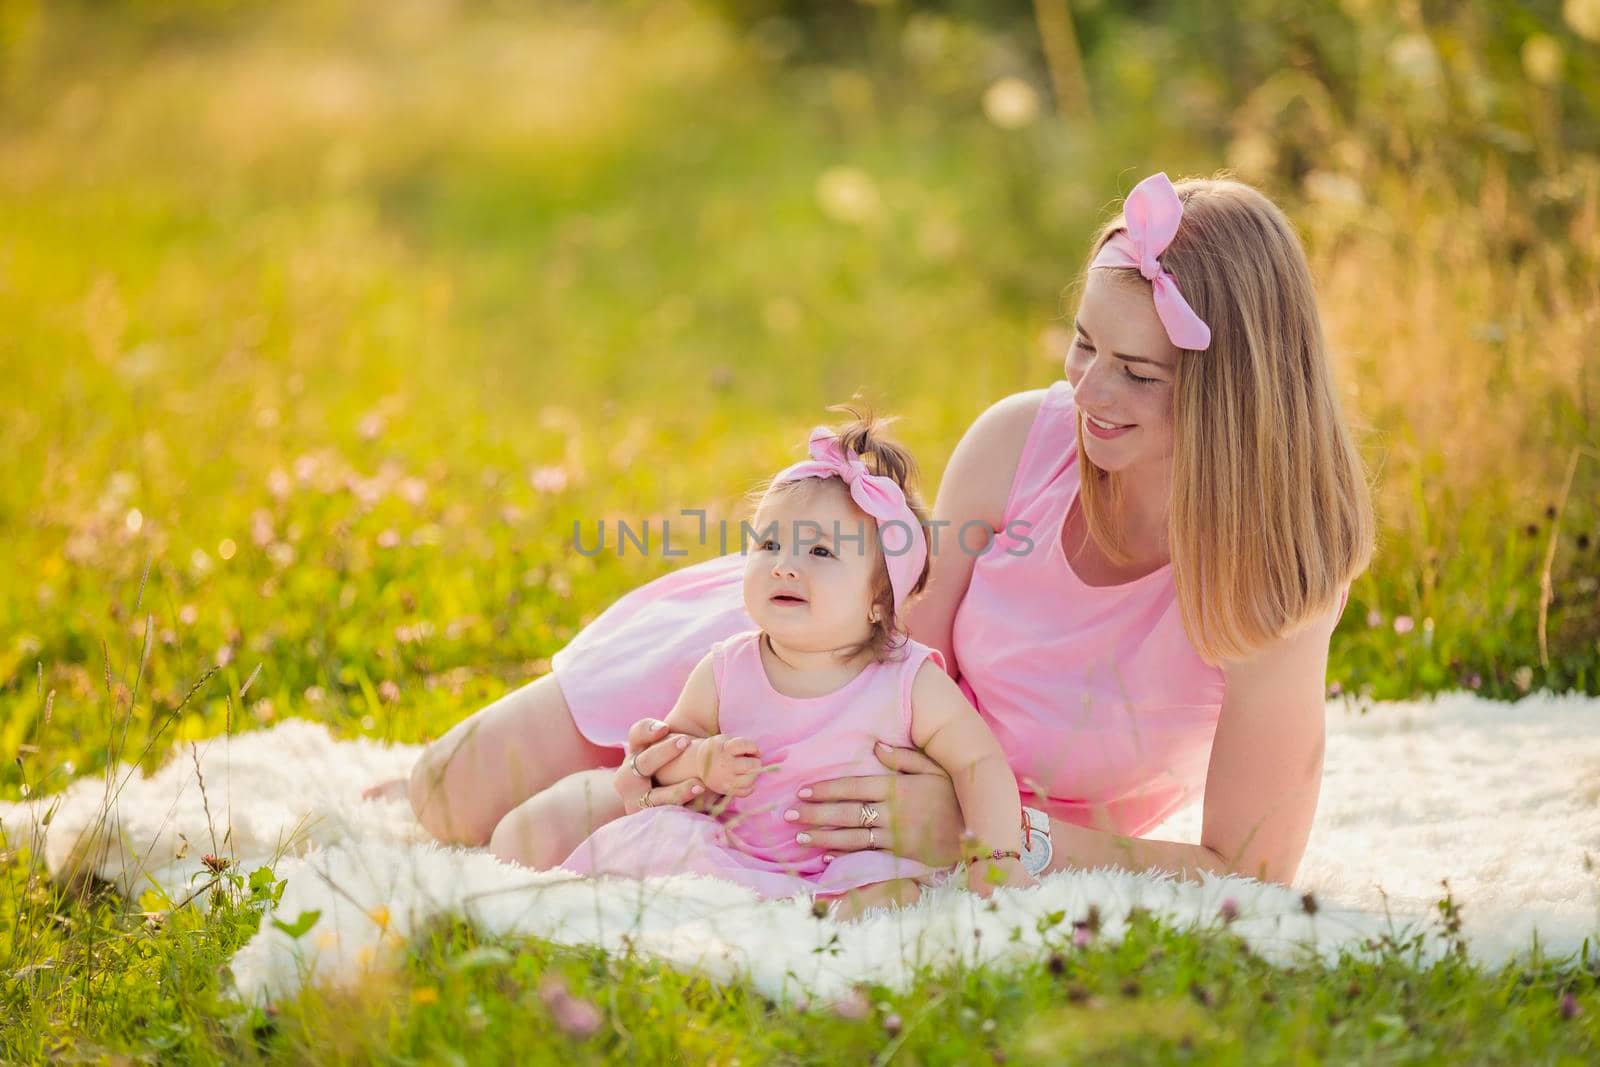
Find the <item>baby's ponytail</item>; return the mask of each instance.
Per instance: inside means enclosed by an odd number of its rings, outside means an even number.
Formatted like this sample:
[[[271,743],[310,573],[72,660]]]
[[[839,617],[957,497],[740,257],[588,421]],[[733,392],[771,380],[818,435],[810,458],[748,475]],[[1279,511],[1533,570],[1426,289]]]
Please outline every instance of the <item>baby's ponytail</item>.
[[[849,404],[832,405],[827,410],[845,412],[853,417],[852,421],[833,430],[845,448],[860,455],[872,474],[891,478],[905,493],[909,504],[912,500],[918,467],[911,453],[889,436],[888,427],[896,419],[873,416],[869,408],[864,414]],[[925,524],[928,517],[913,503],[912,509]]]

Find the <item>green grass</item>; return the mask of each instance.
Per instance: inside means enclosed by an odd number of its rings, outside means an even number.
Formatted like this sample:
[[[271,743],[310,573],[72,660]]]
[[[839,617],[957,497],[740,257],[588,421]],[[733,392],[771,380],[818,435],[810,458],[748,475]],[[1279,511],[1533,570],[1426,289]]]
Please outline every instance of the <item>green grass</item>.
[[[228,878],[207,916],[189,908],[131,925],[117,902],[101,896],[75,909],[72,949],[52,966],[9,978],[5,1054],[18,1059],[101,1057],[126,1051],[161,1059],[255,1062],[664,1062],[1097,1062],[1109,1056],[1120,1062],[1585,1062],[1592,1059],[1600,1004],[1600,959],[1577,968],[1538,961],[1488,974],[1451,953],[1430,964],[1419,963],[1423,941],[1451,936],[1444,921],[1437,931],[1343,955],[1335,965],[1273,966],[1251,952],[1219,919],[1197,929],[1176,930],[1142,914],[1121,941],[1074,944],[1074,932],[1094,916],[1059,922],[1054,948],[1020,969],[925,971],[906,993],[863,985],[832,1002],[779,1005],[740,984],[725,986],[630,955],[560,949],[535,941],[482,941],[464,924],[440,924],[412,938],[400,969],[376,975],[352,990],[320,990],[261,1007],[228,1000],[220,972],[230,952],[247,938],[274,889],[270,875]]]
[[[1139,29],[1093,7],[1084,25],[1098,125],[997,128],[978,103],[994,75],[1039,77],[1023,34],[887,11],[852,59],[773,55],[769,40],[676,5],[518,9],[391,4],[38,5],[0,2],[0,432],[8,459],[0,495],[0,786],[6,797],[49,792],[120,757],[154,766],[179,742],[301,715],[347,734],[420,741],[547,667],[549,656],[615,597],[676,562],[572,552],[572,522],[669,516],[687,506],[735,519],[745,488],[793,459],[807,429],[855,391],[895,414],[931,489],[962,429],[993,399],[1061,376],[1055,338],[1092,225],[1139,174],[1237,168],[1278,197],[1304,229],[1348,399],[1375,477],[1383,541],[1332,642],[1329,685],[1382,700],[1462,687],[1505,698],[1542,686],[1600,692],[1600,469],[1591,332],[1600,248],[1592,123],[1535,127],[1531,154],[1485,152],[1479,132],[1427,127],[1366,52],[1334,158],[1308,161],[1295,110],[1266,108],[1257,86],[1195,87],[1201,68],[1110,47],[1119,35],[1198,33],[1184,19]],[[30,856],[0,865],[0,1054],[347,1060],[617,1056],[754,1061],[1091,1057],[1216,1060],[1551,1060],[1592,1056],[1600,1007],[1592,961],[1480,971],[1455,958],[1422,968],[1399,945],[1334,968],[1270,969],[1225,935],[1139,927],[1124,945],[1063,950],[1061,969],[934,976],[860,1020],[786,1010],[645,964],[518,944],[479,945],[461,928],[418,940],[403,974],[348,996],[315,990],[259,1015],[232,1006],[220,967],[255,927],[264,891],[224,881],[217,907],[148,919],[101,895],[85,900],[39,882]],[[555,972],[603,1009],[602,1032],[578,1042],[552,1030],[538,981]],[[1365,203],[1344,206],[1307,169],[1351,176]],[[1187,80],[1180,114],[1151,107],[1166,78]],[[1374,10],[1355,29],[1381,43],[1400,31]],[[1250,164],[1249,136],[1277,145],[1276,162]],[[1538,638],[1546,560],[1551,574],[1544,656]],[[1506,102],[1527,90],[1492,62]],[[828,199],[834,181],[866,193],[847,204]],[[1575,74],[1592,47],[1565,36]]]

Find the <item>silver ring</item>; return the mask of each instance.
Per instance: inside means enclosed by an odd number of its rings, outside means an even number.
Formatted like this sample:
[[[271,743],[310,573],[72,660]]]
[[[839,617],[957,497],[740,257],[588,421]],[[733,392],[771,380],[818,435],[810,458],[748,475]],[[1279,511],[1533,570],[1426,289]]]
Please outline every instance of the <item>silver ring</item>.
[[[629,765],[636,775],[647,780],[651,780],[652,776],[645,774],[637,768],[637,762],[638,756],[643,753],[635,753],[629,761]]]
[[[860,816],[861,820],[861,826],[870,828],[876,825],[879,819],[880,815],[877,809],[866,803],[862,803]]]
[[[876,849],[877,847],[875,840],[875,828],[871,827],[868,827],[868,847],[871,849]]]

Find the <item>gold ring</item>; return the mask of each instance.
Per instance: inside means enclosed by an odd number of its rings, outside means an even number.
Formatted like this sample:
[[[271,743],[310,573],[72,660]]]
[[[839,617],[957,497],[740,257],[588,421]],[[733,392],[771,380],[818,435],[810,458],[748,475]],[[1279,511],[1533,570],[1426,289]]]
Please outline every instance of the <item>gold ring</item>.
[[[651,792],[654,790],[647,790],[641,795],[638,807],[645,808],[653,806],[653,802],[651,799]]]
[[[861,804],[861,826],[869,828],[875,826],[879,820],[880,814],[877,809],[866,803]]]
[[[877,847],[875,840],[875,828],[868,827],[868,847],[875,850]]]

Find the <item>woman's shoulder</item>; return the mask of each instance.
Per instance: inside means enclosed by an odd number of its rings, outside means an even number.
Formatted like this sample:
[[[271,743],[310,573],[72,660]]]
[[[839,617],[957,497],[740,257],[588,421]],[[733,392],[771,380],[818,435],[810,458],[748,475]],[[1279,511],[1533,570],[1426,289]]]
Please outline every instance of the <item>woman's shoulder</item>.
[[[1065,431],[1072,430],[1072,423],[1061,415],[1073,410],[1074,394],[1069,380],[1061,379],[1048,386],[1011,394],[995,402],[975,419],[971,432],[998,453],[1016,462],[1021,459],[1042,428],[1051,427]]]
[[[962,516],[985,519],[997,530],[1003,523],[1004,511],[1014,480],[1044,407],[1060,402],[1057,385],[1010,394],[994,402],[974,419],[959,441],[946,466],[939,487],[939,497]]]
[[[998,529],[1008,524],[1018,511],[1055,483],[1063,463],[1069,461],[1076,448],[1076,432],[1073,388],[1067,380],[1061,378],[1047,388],[1028,391],[1004,399],[1013,405],[1008,413],[1013,422],[1010,428],[1015,451],[1009,454],[1004,465],[995,469],[1010,471],[1010,477],[1001,485],[1005,494],[1000,506]]]
[[[1014,440],[1018,451],[1043,408],[1059,406],[1062,401],[1062,387],[1066,387],[1066,393],[1070,398],[1070,386],[1064,379],[1049,386],[1026,390],[1004,396],[994,402],[974,420],[973,428],[995,438],[1008,438]]]

